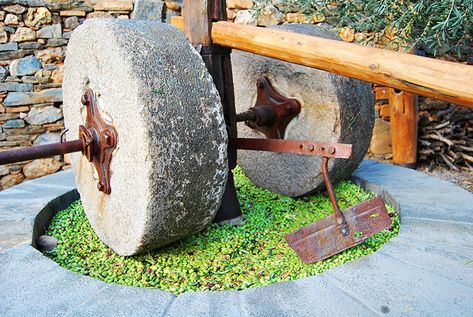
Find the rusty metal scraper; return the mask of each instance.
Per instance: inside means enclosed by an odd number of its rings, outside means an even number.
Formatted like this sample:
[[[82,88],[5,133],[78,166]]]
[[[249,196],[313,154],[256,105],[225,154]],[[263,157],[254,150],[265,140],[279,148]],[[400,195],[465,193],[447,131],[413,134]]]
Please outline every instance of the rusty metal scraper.
[[[332,183],[328,175],[328,158],[323,156],[322,165],[322,173],[332,205],[334,209],[334,214],[293,232],[289,234],[285,237],[290,246],[304,263],[311,263],[323,260],[351,247],[361,243],[367,238],[375,234],[392,226],[392,222],[385,207],[383,200],[379,196],[349,208],[342,213],[339,208]]]

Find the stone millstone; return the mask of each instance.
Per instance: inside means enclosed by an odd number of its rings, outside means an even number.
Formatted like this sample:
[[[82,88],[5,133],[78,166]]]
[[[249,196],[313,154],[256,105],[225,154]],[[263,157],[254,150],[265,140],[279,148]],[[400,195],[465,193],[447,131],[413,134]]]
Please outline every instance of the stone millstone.
[[[88,87],[95,92],[102,117],[116,128],[118,135],[118,145],[111,162],[111,195],[106,195],[97,190],[97,177],[93,165],[79,153],[73,154],[72,159],[78,189],[89,221],[101,239],[116,252],[121,255],[132,255],[165,245],[201,230],[212,221],[220,204],[227,177],[227,159],[226,154],[227,138],[222,108],[217,90],[198,53],[193,49],[184,35],[172,26],[156,22],[127,20],[108,20],[90,19],[75,30],[69,43],[65,64],[64,95],[64,114],[68,140],[77,138],[79,125],[84,124],[86,112],[80,98]]]
[[[329,174],[334,182],[339,181],[351,174],[363,159],[370,143],[374,119],[374,102],[370,84],[323,71],[234,50],[232,56],[232,62],[237,112],[242,112],[253,106],[256,100],[256,80],[262,76],[267,76],[278,91],[286,96],[298,99],[303,107],[300,113],[286,128],[285,139],[296,139],[353,144],[353,156],[351,160],[338,159],[329,161]],[[248,177],[257,185],[291,197],[300,196],[311,193],[324,187],[321,171],[321,157],[248,151],[238,151],[238,163]],[[332,39],[339,39],[329,28],[313,25],[297,24],[274,27],[283,30]],[[239,137],[264,138],[264,135],[253,130],[242,123],[238,123]]]

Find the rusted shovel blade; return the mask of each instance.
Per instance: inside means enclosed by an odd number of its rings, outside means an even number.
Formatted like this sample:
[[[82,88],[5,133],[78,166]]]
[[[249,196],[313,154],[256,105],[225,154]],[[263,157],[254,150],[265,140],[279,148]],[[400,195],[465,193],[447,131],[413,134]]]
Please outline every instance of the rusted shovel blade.
[[[310,225],[302,228],[291,233],[285,237],[288,243],[304,263],[311,263],[323,260],[344,250],[363,242],[367,238],[381,231],[391,227],[392,223],[384,204],[383,200],[379,196],[347,209],[343,213],[349,229],[349,233],[346,237],[341,234],[333,214]]]

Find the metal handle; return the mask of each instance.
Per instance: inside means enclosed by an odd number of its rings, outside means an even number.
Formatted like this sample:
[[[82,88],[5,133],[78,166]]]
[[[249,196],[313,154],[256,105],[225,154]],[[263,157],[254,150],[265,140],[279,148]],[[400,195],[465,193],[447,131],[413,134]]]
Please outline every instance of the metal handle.
[[[343,236],[347,236],[349,233],[349,229],[346,222],[345,218],[342,212],[340,211],[336,197],[333,187],[333,185],[328,175],[328,162],[329,158],[324,156],[322,159],[322,174],[333,208],[337,224],[338,224],[340,232]]]

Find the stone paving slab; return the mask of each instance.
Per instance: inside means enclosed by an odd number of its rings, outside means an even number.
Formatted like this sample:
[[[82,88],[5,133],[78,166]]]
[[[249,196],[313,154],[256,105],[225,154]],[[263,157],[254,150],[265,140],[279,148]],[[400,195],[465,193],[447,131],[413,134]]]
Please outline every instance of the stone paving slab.
[[[442,221],[436,221],[421,219],[408,218],[401,221],[401,229],[399,238],[403,238],[409,240],[422,241],[425,243],[430,244],[430,243],[447,245],[453,248],[473,248],[473,224]]]
[[[450,316],[472,316],[473,288],[430,272],[417,266],[409,265],[379,251],[371,255],[325,272],[323,275],[331,284],[336,285],[347,293],[353,296],[380,313],[387,310],[395,316],[405,315],[414,316],[442,316],[446,314]]]
[[[328,316],[332,315],[341,316],[374,316],[378,315],[376,311],[350,294],[342,292],[337,286],[330,283],[323,275],[315,276],[294,281],[241,291],[241,296],[250,316]]]
[[[25,245],[20,247],[12,249],[5,253],[4,252],[0,258],[0,289],[3,290],[21,284],[57,268],[59,265],[55,263],[54,264],[43,256],[42,253],[27,245]]]
[[[30,184],[15,189],[8,204],[8,189],[0,193],[0,315],[5,316],[194,316],[310,316],[320,315],[351,316],[393,315],[398,316],[473,316],[473,195],[452,184],[404,168],[367,161],[363,163],[354,175],[354,180],[368,189],[381,194],[401,212],[401,233],[376,253],[327,271],[320,275],[268,286],[238,291],[186,293],[176,297],[169,293],[155,289],[143,289],[109,284],[63,269],[30,246],[35,215],[51,198],[44,199],[39,195],[31,194],[31,200],[43,200],[42,206],[14,206],[15,196],[19,191],[28,190],[38,193],[39,188],[51,187],[53,193],[66,193],[73,188],[72,175],[68,172],[42,178]],[[13,234],[18,227],[22,229],[19,235]],[[9,241],[16,241],[19,247]]]
[[[5,251],[13,247],[31,243],[34,221],[39,211],[44,207],[52,200],[71,191],[75,190],[75,183],[74,176],[71,170],[68,170],[40,178],[28,181],[15,186],[11,188],[0,192],[0,232],[0,253]]]
[[[369,307],[364,305],[350,295],[341,293],[339,288],[332,286],[320,275],[308,278],[300,279],[296,281],[280,283],[262,287],[248,289],[236,292],[232,291],[212,292],[185,293],[177,297],[170,306],[165,316],[187,316],[189,307],[193,307],[192,311],[195,316],[221,316],[223,311],[228,316],[313,316],[314,312],[321,316],[331,315],[334,307],[339,307],[338,314],[342,316],[377,316],[376,312]],[[339,306],[340,302],[344,302],[344,306]]]
[[[135,287],[128,287],[124,286],[107,284],[107,286],[98,291],[94,296],[87,298],[82,304],[77,306],[70,310],[68,316],[112,316],[116,317],[121,316],[162,316],[170,304],[176,297],[170,293],[154,289],[138,289]],[[183,316],[187,315],[188,309]]]
[[[382,164],[372,161],[364,161],[353,175],[354,179],[368,190],[386,196],[395,207],[398,207],[402,217],[409,217],[460,222],[473,223],[473,195],[469,192],[459,187],[452,183],[432,177],[426,174],[412,170],[388,164]]]
[[[191,292],[185,293],[175,298],[168,308],[164,316],[168,317],[175,316],[213,316],[218,317],[223,315],[228,316],[249,316],[240,298],[240,292],[226,291],[219,292]]]
[[[439,244],[426,244],[425,242],[402,239],[393,239],[378,252],[388,255],[405,264],[419,268],[468,286],[473,288],[473,263],[469,264],[473,259],[473,249],[455,248]]]

